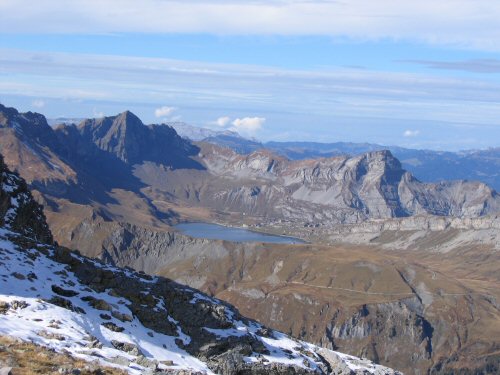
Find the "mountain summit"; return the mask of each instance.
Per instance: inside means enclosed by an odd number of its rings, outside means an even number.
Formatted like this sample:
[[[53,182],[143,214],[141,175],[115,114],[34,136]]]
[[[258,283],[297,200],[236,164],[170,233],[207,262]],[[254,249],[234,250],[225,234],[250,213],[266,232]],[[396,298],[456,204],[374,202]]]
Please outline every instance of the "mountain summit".
[[[113,154],[123,161],[129,163],[137,162],[140,158],[141,152],[146,145],[148,134],[148,130],[138,117],[128,111],[126,111],[116,116],[93,119],[88,119],[81,122],[78,127],[81,136],[85,139],[97,145],[100,149]]]
[[[81,122],[77,127],[79,135],[83,141],[94,144],[100,149],[131,165],[147,161],[164,164],[174,168],[196,168],[197,164],[189,157],[198,153],[198,148],[180,137],[173,128],[167,125],[144,125],[140,119],[130,111],[126,111],[118,115],[93,119],[88,119]]]

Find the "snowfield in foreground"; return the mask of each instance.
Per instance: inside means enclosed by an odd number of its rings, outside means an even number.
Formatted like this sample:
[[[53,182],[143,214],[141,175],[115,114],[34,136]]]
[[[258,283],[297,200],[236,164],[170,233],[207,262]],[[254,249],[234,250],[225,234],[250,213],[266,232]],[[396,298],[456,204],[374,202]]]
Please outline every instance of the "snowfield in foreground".
[[[6,230],[0,230],[0,260],[1,264],[0,279],[0,300],[11,307],[0,318],[0,334],[12,336],[61,351],[66,350],[76,357],[91,361],[97,359],[104,364],[126,369],[132,374],[142,374],[149,364],[152,368],[154,363],[141,363],[137,361],[139,353],[159,361],[158,367],[166,369],[165,363],[174,362],[169,368],[180,368],[197,370],[208,373],[212,373],[204,363],[190,355],[175,344],[175,337],[154,333],[144,327],[136,318],[129,322],[123,322],[104,312],[108,311],[92,308],[81,297],[91,297],[104,300],[112,307],[112,311],[131,316],[131,312],[125,305],[125,299],[113,297],[106,293],[97,293],[79,284],[77,278],[65,270],[65,265],[53,261],[36,250],[18,251],[13,243],[5,239]],[[64,297],[72,302],[73,311],[48,302],[58,295],[51,290],[53,285],[70,289],[75,293],[75,297]],[[112,343],[117,341],[135,346],[128,353],[115,348]],[[120,327],[116,325],[113,321],[120,322]]]

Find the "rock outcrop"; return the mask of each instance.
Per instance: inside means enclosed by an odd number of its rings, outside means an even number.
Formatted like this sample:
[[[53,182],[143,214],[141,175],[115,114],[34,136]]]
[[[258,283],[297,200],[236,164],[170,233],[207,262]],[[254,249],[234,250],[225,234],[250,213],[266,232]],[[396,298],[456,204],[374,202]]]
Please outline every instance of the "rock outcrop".
[[[10,172],[5,164],[0,154],[0,225],[41,242],[46,243],[52,243],[53,239],[48,225],[46,222],[42,207],[34,200],[27,186],[26,182],[15,173]]]

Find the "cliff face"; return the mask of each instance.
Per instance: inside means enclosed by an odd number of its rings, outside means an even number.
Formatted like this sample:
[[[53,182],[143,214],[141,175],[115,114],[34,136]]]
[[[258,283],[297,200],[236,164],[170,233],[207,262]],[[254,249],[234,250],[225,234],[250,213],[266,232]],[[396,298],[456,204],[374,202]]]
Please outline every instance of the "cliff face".
[[[42,207],[36,203],[28,189],[26,182],[16,174],[11,172],[3,162],[3,158],[0,154],[0,225],[44,243],[52,243],[53,239],[48,225],[46,222]]]
[[[382,219],[412,216],[420,214],[460,217],[476,217],[499,212],[500,200],[495,191],[481,183],[459,181],[436,184],[423,184],[401,168],[399,161],[388,151],[376,151],[353,157],[342,157],[292,162],[263,150],[244,156],[211,146],[206,148],[202,159],[209,171],[224,182],[212,178],[211,185],[217,185],[217,193],[210,191],[209,187],[200,184],[198,188],[201,203],[211,202],[214,207],[226,207],[256,215],[264,215],[297,221],[301,219],[310,222],[357,223],[371,219]]]

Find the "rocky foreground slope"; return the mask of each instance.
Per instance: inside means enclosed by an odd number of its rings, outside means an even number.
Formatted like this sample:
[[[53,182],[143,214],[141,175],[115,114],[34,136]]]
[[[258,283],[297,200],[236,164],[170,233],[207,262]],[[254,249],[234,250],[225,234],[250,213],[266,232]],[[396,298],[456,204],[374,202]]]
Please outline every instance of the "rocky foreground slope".
[[[64,352],[85,360],[120,368],[132,374],[153,373],[177,373],[181,370],[198,374],[350,374],[364,373],[393,374],[397,372],[360,359],[331,351],[294,339],[243,317],[231,306],[173,281],[103,264],[53,244],[41,209],[33,200],[22,179],[8,171],[0,158],[0,335],[6,335]],[[34,210],[31,215],[27,215],[28,209]]]
[[[97,220],[84,222],[73,234],[73,241],[81,245],[82,251],[116,265],[127,266],[153,274],[162,275],[235,305],[243,315],[256,319],[267,326],[320,346],[369,359],[409,374],[496,374],[500,368],[500,298],[499,283],[500,253],[491,242],[498,242],[498,229],[447,229],[419,232],[405,225],[406,230],[394,230],[377,233],[339,233],[337,244],[328,246],[316,244],[282,245],[259,243],[238,243],[191,238],[180,233],[157,231],[128,224]],[[356,237],[360,244],[349,244],[345,242]]]

